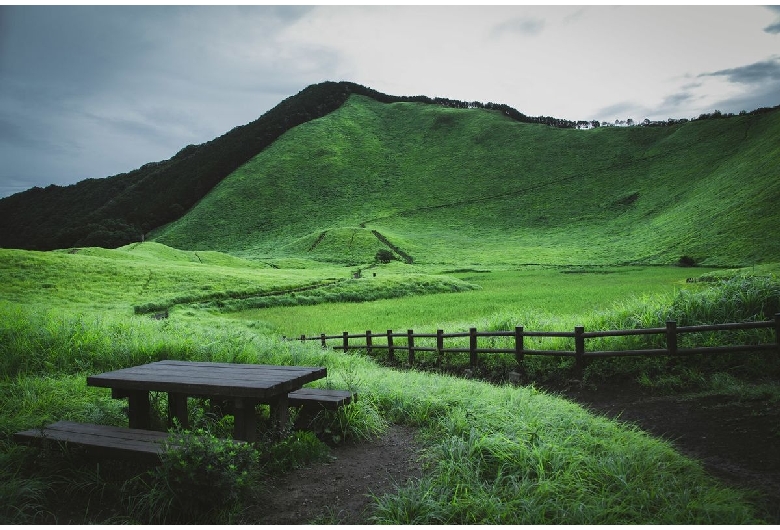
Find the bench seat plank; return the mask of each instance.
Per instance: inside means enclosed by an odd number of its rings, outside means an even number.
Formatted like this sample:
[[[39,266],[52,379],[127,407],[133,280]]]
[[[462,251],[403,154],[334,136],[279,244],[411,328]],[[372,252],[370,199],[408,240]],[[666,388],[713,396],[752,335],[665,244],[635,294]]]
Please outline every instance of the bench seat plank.
[[[91,453],[118,458],[133,459],[158,460],[163,449],[162,444],[167,438],[169,434],[163,432],[65,421],[60,421],[45,427],[14,433],[14,440],[18,443],[41,446],[48,441],[69,443],[84,447]]]
[[[334,390],[314,388],[302,388],[288,394],[289,405],[294,407],[318,404],[325,409],[335,410],[342,406],[349,404],[352,400],[358,397],[350,391],[340,390]]]

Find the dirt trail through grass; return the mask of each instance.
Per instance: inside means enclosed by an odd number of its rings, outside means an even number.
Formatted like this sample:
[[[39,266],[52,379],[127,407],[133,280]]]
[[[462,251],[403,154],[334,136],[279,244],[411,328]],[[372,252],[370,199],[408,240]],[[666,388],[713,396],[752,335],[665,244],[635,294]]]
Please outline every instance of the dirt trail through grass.
[[[768,523],[780,524],[780,454],[776,449],[780,431],[780,410],[763,401],[735,401],[728,397],[655,396],[644,393],[632,385],[588,391],[579,389],[561,391],[564,396],[582,404],[596,413],[637,425],[647,432],[670,441],[681,452],[700,461],[711,474],[731,486],[755,491],[755,503]],[[385,435],[373,441],[353,443],[335,448],[330,462],[299,469],[275,481],[267,492],[257,500],[257,506],[247,520],[265,524],[361,524],[371,522],[371,496],[393,491],[400,484],[422,475],[421,465],[417,459],[421,446],[412,429],[394,426]]]

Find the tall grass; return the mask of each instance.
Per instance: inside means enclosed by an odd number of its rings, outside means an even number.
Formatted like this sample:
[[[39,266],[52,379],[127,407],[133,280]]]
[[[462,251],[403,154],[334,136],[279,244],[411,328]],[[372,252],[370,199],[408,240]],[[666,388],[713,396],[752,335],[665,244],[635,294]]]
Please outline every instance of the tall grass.
[[[474,290],[479,287],[461,280],[437,275],[406,274],[390,276],[355,278],[318,287],[289,290],[282,294],[259,296],[245,296],[227,300],[208,303],[199,306],[209,308],[214,307],[223,312],[234,312],[260,308],[299,306],[313,306],[323,304],[364,302],[378,300],[388,300],[437,293],[448,293]]]
[[[112,399],[108,390],[86,386],[86,375],[164,359],[325,366],[329,376],[315,385],[356,391],[360,400],[325,420],[331,441],[370,438],[382,432],[392,422],[418,427],[424,436],[428,472],[423,480],[408,484],[393,495],[377,499],[377,522],[636,523],[758,522],[742,495],[712,482],[696,464],[635,429],[592,416],[575,405],[528,387],[497,386],[435,374],[385,369],[361,354],[344,354],[309,343],[279,340],[279,329],[257,317],[264,312],[288,319],[292,314],[316,316],[342,330],[344,322],[386,325],[457,328],[508,329],[519,323],[529,329],[569,329],[577,323],[595,329],[633,319],[637,325],[681,311],[705,317],[757,319],[777,309],[777,289],[775,280],[732,278],[720,283],[691,285],[691,293],[673,293],[686,271],[679,269],[647,269],[547,270],[450,273],[458,282],[434,274],[434,266],[414,268],[399,263],[377,268],[378,276],[349,283],[399,290],[418,286],[478,284],[481,290],[400,298],[390,301],[339,303],[218,315],[192,307],[175,309],[165,321],[131,314],[134,303],[177,296],[180,285],[193,292],[271,288],[278,284],[293,287],[350,274],[345,267],[276,270],[216,255],[199,256],[220,262],[213,265],[164,247],[139,245],[131,249],[70,254],[0,251],[0,268],[9,273],[0,289],[0,461],[0,481],[15,492],[0,496],[0,517],[19,524],[52,520],[49,512],[78,511],[76,522],[143,522],[132,512],[134,504],[164,514],[167,497],[126,498],[131,488],[121,488],[139,470],[117,466],[85,467],[77,457],[54,461],[52,455],[12,446],[11,433],[63,419],[126,426],[124,401]],[[592,363],[587,374],[592,380],[622,374],[624,364]],[[652,295],[609,308],[608,298],[621,299],[638,286]],[[160,426],[165,425],[165,396],[151,396]],[[203,403],[190,399],[193,419],[207,421]],[[244,522],[235,510],[220,520]],[[718,386],[741,384],[720,375]],[[537,373],[566,367],[537,365]],[[631,377],[651,372],[630,370]]]
[[[716,280],[703,289],[682,290],[673,295],[635,298],[615,304],[611,309],[593,314],[587,325],[589,330],[653,328],[664,327],[667,321],[675,320],[678,327],[736,322],[746,322],[770,320],[780,311],[780,283],[775,276],[755,276],[742,273]],[[674,390],[689,387],[709,387],[725,374],[756,380],[776,377],[780,372],[780,360],[776,353],[740,353],[696,356],[680,359],[640,357],[617,359],[599,359],[586,368],[586,377],[593,382],[604,382],[617,375],[634,377],[643,384],[654,386],[668,386]],[[773,328],[687,333],[679,335],[678,346],[682,348],[760,344],[771,344],[775,340]],[[596,339],[588,343],[589,348],[603,350],[665,348],[666,342],[664,335],[641,335],[628,337]]]
[[[5,379],[1,400],[5,438],[13,429],[33,427],[47,421],[66,418],[110,423],[122,421],[121,402],[111,399],[105,390],[85,387],[85,374],[141,361],[124,353],[131,347],[152,357],[327,366],[329,376],[320,385],[354,389],[361,399],[341,417],[347,436],[375,436],[389,421],[420,427],[426,439],[428,470],[425,478],[401,488],[397,493],[377,499],[376,522],[409,523],[737,523],[758,522],[740,493],[722,488],[705,475],[698,464],[674,452],[668,444],[653,439],[639,431],[590,414],[573,404],[530,388],[498,387],[480,382],[417,372],[399,372],[380,367],[362,355],[346,355],[313,345],[281,341],[233,326],[189,328],[185,323],[163,323],[135,317],[132,325],[123,327],[111,319],[86,316],[65,318],[53,312],[36,316],[19,309],[6,314],[5,338],[32,332],[28,320],[46,330],[46,355]],[[17,521],[34,521],[43,495],[36,489],[47,476],[40,470],[28,476],[29,468],[16,466],[2,472],[4,479],[15,480],[21,491],[30,491]],[[74,480],[86,481],[79,489],[87,498],[112,500],[122,488],[64,470],[65,491],[76,491]],[[95,521],[136,520],[117,503],[112,510],[102,511]],[[7,514],[20,496],[2,500],[0,507]]]
[[[637,430],[589,415],[579,407],[528,388],[493,387],[486,384],[422,374],[390,372],[374,383],[382,407],[397,418],[422,424],[432,443],[427,453],[428,468],[424,477],[397,492],[377,499],[376,522],[401,524],[577,524],[704,522],[748,522],[753,517],[740,501],[740,494],[714,487],[698,464],[676,454],[667,443],[654,440]]]

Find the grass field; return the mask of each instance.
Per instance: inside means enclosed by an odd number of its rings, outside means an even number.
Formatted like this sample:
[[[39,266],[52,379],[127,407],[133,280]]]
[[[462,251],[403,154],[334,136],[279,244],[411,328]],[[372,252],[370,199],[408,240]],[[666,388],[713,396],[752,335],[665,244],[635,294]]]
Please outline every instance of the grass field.
[[[74,253],[0,250],[2,314],[0,329],[2,368],[2,449],[4,494],[0,514],[7,523],[49,521],[62,516],[65,504],[71,522],[207,522],[242,521],[236,511],[204,512],[176,505],[171,487],[137,471],[111,467],[88,472],[77,462],[13,447],[10,433],[60,419],[124,425],[123,402],[111,399],[106,391],[85,386],[86,375],[166,358],[218,361],[324,365],[328,367],[327,385],[359,391],[361,400],[333,419],[331,431],[354,441],[377,435],[391,422],[419,427],[426,437],[430,460],[424,479],[377,500],[376,522],[415,523],[747,523],[761,520],[742,493],[726,488],[707,476],[698,463],[674,452],[670,446],[632,428],[590,415],[578,406],[529,387],[498,386],[441,375],[390,370],[365,357],[323,350],[317,345],[280,341],[281,334],[392,327],[430,329],[476,326],[496,329],[521,323],[555,328],[584,321],[587,326],[611,314],[614,318],[674,306],[676,300],[707,290],[707,284],[684,284],[685,277],[721,271],[672,267],[545,267],[465,271],[455,266],[410,266],[397,263],[363,269],[363,279],[351,278],[355,268],[290,260],[287,269],[217,253],[177,251],[152,242],[114,250],[82,249]],[[233,311],[213,304],[215,294],[222,300],[334,281],[384,285],[389,299]],[[458,293],[421,294],[418,289],[437,284],[431,278],[448,279],[443,284],[470,286]],[[167,319],[155,320],[134,310],[155,300],[170,311]],[[192,403],[195,425],[207,427],[210,420]],[[316,454],[316,440],[296,441],[302,452]],[[161,423],[165,408],[164,396],[154,398]],[[188,486],[193,496],[208,485],[195,482]],[[770,274],[775,268],[759,267],[758,273]],[[598,377],[621,371],[612,366]],[[398,291],[406,278],[410,292]],[[230,424],[208,427],[225,431]],[[562,369],[552,364],[537,370]],[[267,465],[283,466],[277,458]]]
[[[560,326],[560,330],[572,328],[585,314],[607,309],[616,301],[624,301],[628,298],[671,293],[685,286],[686,279],[692,274],[691,270],[677,267],[594,267],[589,268],[537,267],[518,270],[503,270],[476,272],[444,272],[480,288],[457,293],[433,294],[389,300],[370,301],[357,304],[333,304],[250,310],[237,313],[232,317],[260,323],[288,337],[297,337],[301,335],[337,334],[343,331],[360,332],[370,329],[376,331],[414,329],[421,332],[434,332],[440,328],[449,331],[463,331],[475,326],[485,329],[496,329],[500,322],[510,330],[516,325],[541,326],[546,330]],[[404,267],[414,271],[414,267],[395,266],[388,274],[402,274]],[[704,273],[709,269],[696,269],[696,274]],[[386,274],[379,268],[378,277]]]

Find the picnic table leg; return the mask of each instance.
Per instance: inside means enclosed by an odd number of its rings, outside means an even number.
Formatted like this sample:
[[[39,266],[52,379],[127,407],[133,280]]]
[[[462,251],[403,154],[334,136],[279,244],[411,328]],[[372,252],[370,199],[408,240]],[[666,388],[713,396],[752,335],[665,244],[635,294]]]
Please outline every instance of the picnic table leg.
[[[187,395],[173,392],[168,392],[168,417],[169,425],[173,425],[174,417],[178,422],[180,427],[187,430],[189,427],[188,418]]]
[[[149,391],[138,390],[112,389],[112,398],[118,399],[128,397],[128,406],[129,428],[150,429],[151,425],[150,414],[150,406]]]
[[[288,422],[289,412],[289,402],[287,393],[282,393],[269,403],[270,407],[270,416],[273,426],[279,430],[286,428]]]
[[[234,439],[252,442],[256,441],[256,414],[255,409],[258,402],[257,400],[243,398],[239,398],[234,400]]]

